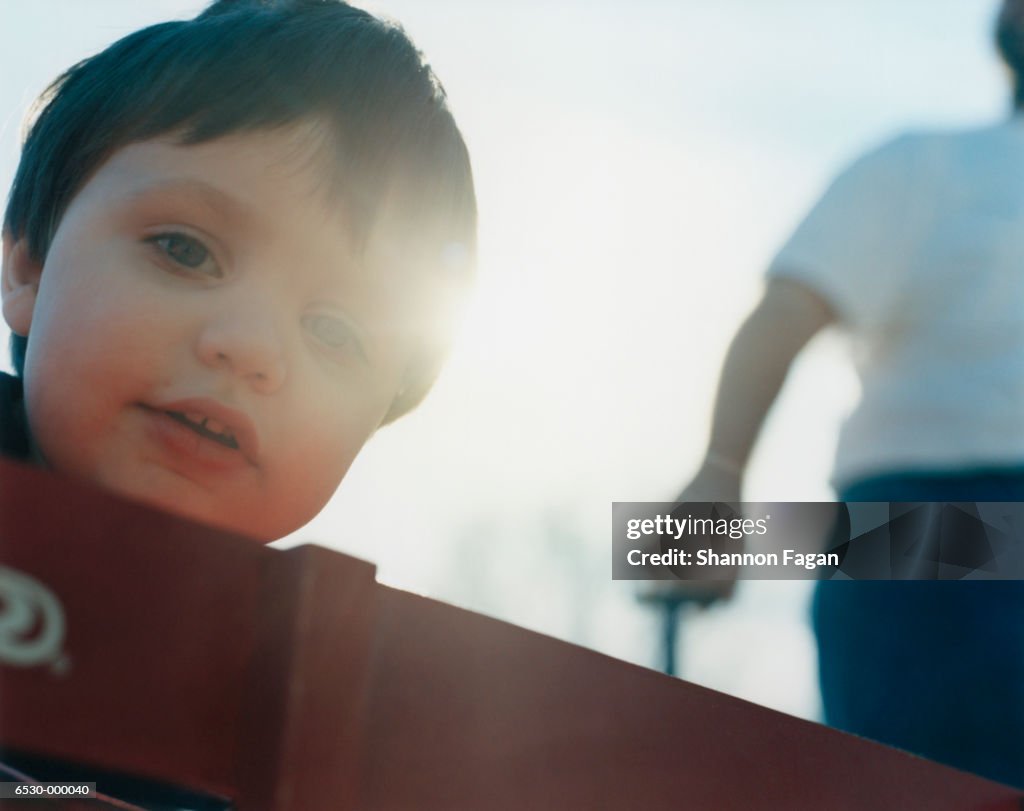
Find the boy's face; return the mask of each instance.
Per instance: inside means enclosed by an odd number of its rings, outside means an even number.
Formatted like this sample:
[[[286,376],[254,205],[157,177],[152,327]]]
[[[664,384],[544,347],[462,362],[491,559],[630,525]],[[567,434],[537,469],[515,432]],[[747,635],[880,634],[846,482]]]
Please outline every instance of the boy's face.
[[[116,151],[74,198],[60,224],[43,267],[32,266],[22,243],[4,245],[4,314],[13,331],[30,335],[25,373],[27,411],[36,446],[49,466],[164,508],[265,539],[279,538],[310,520],[324,506],[363,444],[379,425],[399,389],[410,349],[397,326],[409,322],[412,294],[380,234],[356,257],[341,207],[329,197],[329,171],[307,127],[232,136],[187,147],[170,138],[136,143]]]

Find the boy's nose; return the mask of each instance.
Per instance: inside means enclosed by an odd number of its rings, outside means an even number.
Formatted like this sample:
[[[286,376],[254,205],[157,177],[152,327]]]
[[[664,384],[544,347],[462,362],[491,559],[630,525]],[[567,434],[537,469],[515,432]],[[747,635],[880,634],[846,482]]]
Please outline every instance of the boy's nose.
[[[255,323],[251,319],[235,318],[221,318],[207,324],[199,339],[198,353],[202,362],[212,368],[225,371],[242,379],[260,393],[273,393],[283,384],[286,374],[286,366],[282,342],[270,323]]]

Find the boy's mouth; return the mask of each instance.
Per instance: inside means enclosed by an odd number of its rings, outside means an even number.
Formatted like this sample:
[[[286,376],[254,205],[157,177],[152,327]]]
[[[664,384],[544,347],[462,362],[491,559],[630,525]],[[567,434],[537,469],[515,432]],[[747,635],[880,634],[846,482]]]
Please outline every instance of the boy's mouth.
[[[244,412],[228,406],[213,398],[197,397],[149,405],[139,404],[152,413],[161,414],[192,432],[229,451],[237,452],[247,463],[255,466],[259,466],[259,444],[258,435],[252,420]]]
[[[239,449],[239,445],[232,431],[220,422],[196,412],[185,412],[165,411],[167,415],[203,436],[234,450]]]

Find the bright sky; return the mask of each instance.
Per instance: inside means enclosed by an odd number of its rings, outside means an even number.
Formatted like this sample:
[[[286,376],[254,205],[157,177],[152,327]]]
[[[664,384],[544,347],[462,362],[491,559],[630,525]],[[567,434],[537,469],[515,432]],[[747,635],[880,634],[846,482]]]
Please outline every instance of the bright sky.
[[[972,125],[1004,114],[1005,88],[988,40],[994,4],[928,0],[774,0],[654,0],[626,3],[572,1],[379,0],[365,6],[401,20],[443,79],[473,155],[481,212],[480,283],[454,357],[436,390],[419,412],[380,432],[323,514],[298,535],[378,562],[382,579],[643,663],[653,663],[654,620],[633,605],[630,589],[609,582],[610,501],[668,499],[679,489],[704,446],[716,372],[732,332],[758,292],[761,273],[776,249],[835,172],[864,148],[907,128]],[[733,606],[690,621],[685,640],[686,676],[802,715],[814,715],[811,642],[801,619],[806,587],[747,583]],[[16,164],[19,124],[30,101],[59,70],[144,24],[196,12],[201,4],[171,0],[36,0],[0,0],[0,186],[7,189]],[[824,337],[798,366],[766,430],[747,483],[749,500],[824,500],[837,424],[857,391],[835,338]]]

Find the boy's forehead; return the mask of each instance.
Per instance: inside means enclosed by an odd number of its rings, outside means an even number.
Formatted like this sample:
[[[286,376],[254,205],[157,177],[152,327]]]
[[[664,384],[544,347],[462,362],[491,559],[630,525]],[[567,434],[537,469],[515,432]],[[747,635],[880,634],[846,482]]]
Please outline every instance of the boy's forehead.
[[[214,213],[228,217],[240,224],[267,227],[292,219],[307,219],[311,213],[319,216],[310,224],[327,231],[335,238],[347,236],[350,229],[343,195],[338,193],[337,167],[322,149],[315,149],[288,131],[226,136],[198,144],[186,144],[172,137],[163,137],[129,144],[115,151],[96,173],[93,182],[106,196],[141,201],[161,195],[191,197]]]

